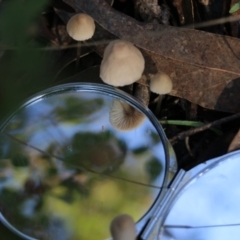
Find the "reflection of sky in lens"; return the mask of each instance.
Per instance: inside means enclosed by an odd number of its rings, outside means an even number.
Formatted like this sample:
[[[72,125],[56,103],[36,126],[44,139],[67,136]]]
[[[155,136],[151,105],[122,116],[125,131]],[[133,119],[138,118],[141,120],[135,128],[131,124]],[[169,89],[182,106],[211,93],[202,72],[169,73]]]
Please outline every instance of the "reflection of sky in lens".
[[[239,186],[240,152],[239,152],[228,159],[227,159],[205,173],[183,189],[180,195],[171,209],[165,223],[167,225],[204,226],[218,225],[231,224],[240,224],[240,195]],[[239,239],[240,231],[240,226],[233,226],[229,227],[204,228],[182,229],[167,229],[166,232],[175,238],[162,237],[161,239],[186,240],[198,239],[207,240],[218,240]]]

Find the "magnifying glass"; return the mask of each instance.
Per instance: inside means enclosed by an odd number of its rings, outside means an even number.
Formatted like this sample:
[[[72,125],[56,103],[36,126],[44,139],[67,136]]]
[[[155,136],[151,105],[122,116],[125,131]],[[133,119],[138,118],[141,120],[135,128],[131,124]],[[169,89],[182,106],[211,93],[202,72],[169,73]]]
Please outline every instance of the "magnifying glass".
[[[1,124],[0,141],[0,200],[1,222],[17,235],[25,239],[109,239],[109,224],[116,215],[123,213],[133,216],[139,234],[157,210],[160,199],[177,170],[175,156],[171,147],[167,140],[163,130],[152,113],[138,101],[131,96],[115,88],[99,84],[79,83],[61,85],[48,89],[33,96]]]
[[[147,240],[155,239],[168,240],[216,240],[239,239],[240,231],[240,194],[239,187],[240,151],[233,152],[199,165],[188,171],[177,170],[176,158],[162,128],[152,113],[137,100],[131,96],[115,88],[99,84],[76,83],[62,85],[48,89],[32,97],[0,125],[0,219],[3,224],[22,239],[59,239],[90,239],[110,239],[109,224],[114,217],[123,213],[131,215],[136,223],[138,239]]]

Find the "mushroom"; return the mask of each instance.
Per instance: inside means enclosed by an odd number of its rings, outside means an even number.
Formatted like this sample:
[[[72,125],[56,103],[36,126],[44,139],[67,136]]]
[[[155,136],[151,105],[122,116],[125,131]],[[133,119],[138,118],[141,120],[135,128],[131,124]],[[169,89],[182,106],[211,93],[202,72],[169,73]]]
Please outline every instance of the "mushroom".
[[[156,109],[156,111],[157,113],[160,109],[162,100],[164,95],[170,93],[172,89],[173,85],[170,76],[165,73],[161,72],[158,73],[150,77],[151,78],[150,85],[150,90],[155,93],[159,94],[158,101]]]
[[[66,29],[68,33],[74,40],[78,41],[77,46],[77,56],[76,67],[78,67],[79,63],[80,48],[79,41],[84,41],[90,39],[94,35],[95,29],[95,25],[94,21],[92,17],[84,13],[80,13],[71,17],[67,24]]]
[[[104,52],[103,60],[102,60],[100,68],[100,76],[103,81],[104,82],[110,85],[117,86],[123,86],[131,84],[140,79],[144,70],[145,62],[143,57],[140,51],[131,43],[127,41],[121,40],[116,40],[109,43]]]
[[[71,17],[67,24],[66,28],[68,33],[74,40],[79,41],[84,41],[90,39],[94,35],[95,29],[95,25],[94,21],[92,17],[88,15],[83,13],[79,13]]]
[[[122,131],[129,131],[136,128],[141,124],[142,124],[145,119],[145,115],[127,103],[117,99],[114,99],[111,107],[110,114],[110,122],[115,129]]]
[[[134,222],[131,216],[130,216],[126,214],[121,214],[123,215],[119,215],[112,220],[110,227],[110,231],[112,236],[114,240],[135,240],[137,234]]]

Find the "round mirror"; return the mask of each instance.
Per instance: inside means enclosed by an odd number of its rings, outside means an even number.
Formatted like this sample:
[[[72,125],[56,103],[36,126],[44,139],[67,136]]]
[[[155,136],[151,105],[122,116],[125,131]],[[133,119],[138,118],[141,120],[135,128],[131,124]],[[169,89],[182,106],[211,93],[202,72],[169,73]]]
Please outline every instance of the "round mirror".
[[[111,87],[102,85],[80,83],[82,84],[66,84],[52,88],[40,93],[29,100],[2,124],[0,135],[0,208],[2,222],[18,234],[28,239],[65,239],[107,239],[109,235],[109,224],[116,215],[124,213],[132,215],[139,229],[144,225],[148,218],[154,203],[167,183],[169,174],[169,148],[163,130],[151,112],[136,100],[123,92]]]
[[[164,240],[191,240],[196,239],[207,240],[211,240],[215,239],[220,240],[226,240],[228,239],[235,240],[239,239],[240,231],[240,217],[239,213],[240,209],[240,194],[239,189],[240,181],[239,176],[240,160],[240,151],[225,155],[200,172],[186,183],[181,189],[174,194],[172,199],[169,202],[162,216],[162,223],[160,229],[160,234],[159,239]]]

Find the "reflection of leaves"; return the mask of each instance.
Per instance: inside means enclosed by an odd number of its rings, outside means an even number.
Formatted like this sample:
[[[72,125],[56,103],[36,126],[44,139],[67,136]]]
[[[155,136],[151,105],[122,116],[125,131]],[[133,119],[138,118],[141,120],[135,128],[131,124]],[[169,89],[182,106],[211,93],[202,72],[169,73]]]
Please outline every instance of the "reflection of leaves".
[[[145,168],[146,166],[146,170],[149,175],[151,181],[154,181],[160,174],[163,168],[161,163],[160,163],[158,159],[154,158],[153,158],[147,162]]]
[[[115,138],[115,137],[112,133],[108,131],[97,133],[77,133],[74,137],[72,141],[72,150],[66,156],[66,162],[75,166],[80,166],[91,169],[96,171],[105,172],[111,172],[117,168],[122,162],[124,156],[126,152],[126,145],[121,141]]]
[[[28,166],[29,162],[29,159],[22,148],[18,143],[11,141],[11,139],[9,139],[2,137],[0,143],[0,158],[3,159],[11,159],[12,164],[16,167],[24,167]]]
[[[61,200],[66,203],[71,204],[76,200],[74,197],[74,192],[69,189],[66,191],[66,192],[60,195],[57,195],[53,196]]]
[[[42,207],[44,206],[44,202],[43,198],[39,198],[38,200],[39,200],[36,205],[35,208],[35,210],[36,212],[41,211]],[[46,222],[48,222],[46,218],[45,216],[45,218],[43,217],[41,218],[44,218],[44,222],[48,223]]]
[[[135,149],[132,150],[133,153],[139,155],[137,154],[141,154],[147,151],[149,149],[146,147],[142,146],[140,147],[139,147]]]
[[[39,196],[45,193],[46,189],[47,191],[47,186],[42,183],[41,181],[37,181],[32,179],[27,179],[24,185],[24,192],[29,195],[39,195]]]
[[[60,120],[67,121],[74,121],[80,122],[84,120],[84,118],[88,117],[96,111],[98,111],[103,105],[103,100],[101,99],[87,100],[89,99],[81,99],[73,97],[67,97],[64,102],[64,106],[59,107],[54,110],[54,112]]]
[[[14,155],[11,159],[12,164],[16,167],[25,167],[29,165],[29,161],[26,155],[24,155],[20,153],[21,154],[18,154]]]
[[[160,142],[160,138],[158,134],[159,133],[153,132],[152,131],[150,136],[154,144],[156,144]]]
[[[5,188],[5,189],[2,190],[0,199],[4,200],[3,203],[4,203],[2,206],[2,202],[0,202],[1,212],[7,219],[14,219],[18,226],[19,225],[24,225],[25,218],[20,212],[20,207],[19,207],[22,202],[22,199],[17,192]],[[6,203],[7,205],[4,204]],[[12,207],[9,207],[10,206]]]
[[[0,202],[1,212],[5,218],[20,229],[24,228],[25,231],[27,231],[26,227],[30,229],[30,224],[35,225],[35,223],[41,223],[41,225],[38,224],[38,231],[40,231],[44,229],[48,224],[49,226],[49,217],[43,212],[38,212],[40,208],[43,206],[43,199],[39,198],[37,200],[33,215],[29,216],[25,216],[23,213],[27,202],[31,198],[26,198],[25,200],[24,196],[20,193],[6,188],[2,190],[0,199],[5,201]],[[39,213],[37,215],[36,212],[37,212]],[[34,200],[36,201],[36,197]],[[29,221],[30,219],[31,223]]]
[[[68,203],[71,203],[76,200],[75,195],[76,192],[80,193],[81,197],[85,197],[89,196],[89,189],[85,186],[81,185],[76,182],[74,182],[72,178],[70,179],[68,179],[60,184],[65,187],[66,187],[66,191],[59,196],[60,199]]]
[[[12,119],[11,120],[8,124],[6,128],[6,131],[10,132],[12,131],[21,130],[24,126],[26,122],[26,117],[27,119],[26,112],[24,111],[19,111],[18,113],[18,117],[16,117]]]
[[[47,170],[48,176],[57,176],[58,174],[58,172],[56,168],[52,166],[50,166]]]

